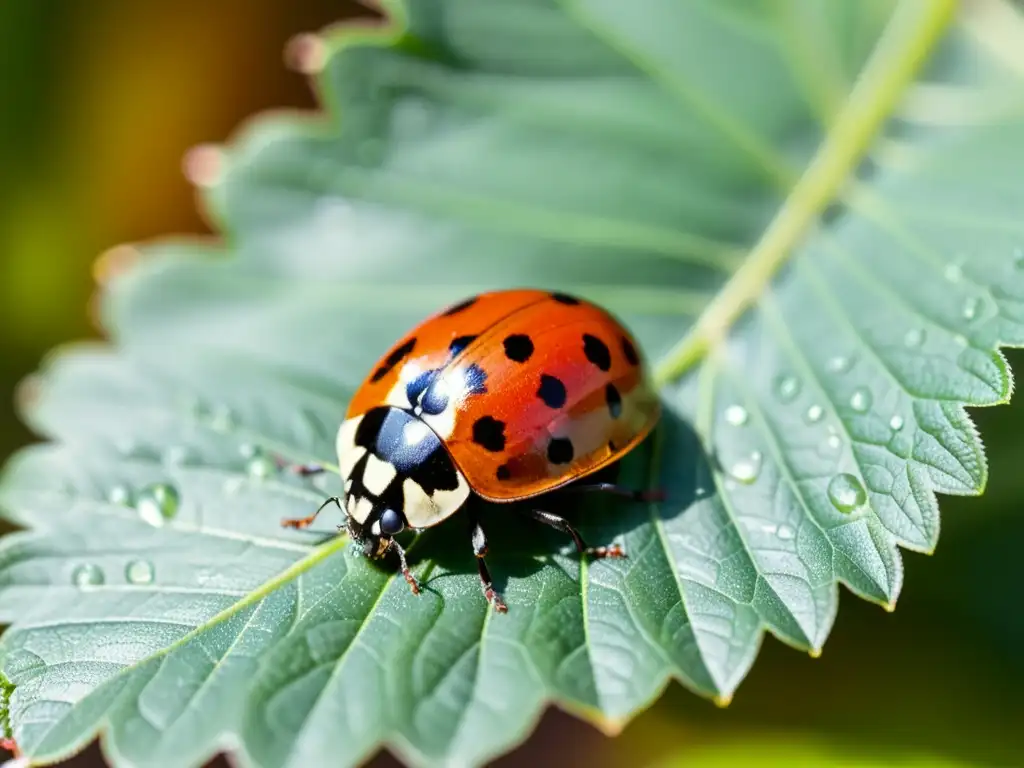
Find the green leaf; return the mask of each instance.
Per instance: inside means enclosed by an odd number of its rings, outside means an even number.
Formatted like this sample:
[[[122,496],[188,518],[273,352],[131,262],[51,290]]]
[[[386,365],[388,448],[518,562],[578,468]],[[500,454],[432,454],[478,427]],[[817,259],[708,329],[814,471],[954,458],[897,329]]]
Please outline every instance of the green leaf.
[[[1024,25],[1017,10],[962,11],[948,0],[801,2],[550,0],[416,0],[382,32],[332,32],[311,48],[327,62],[317,80],[331,120],[260,117],[213,161],[204,199],[227,244],[169,241],[142,247],[140,264],[107,286],[102,310],[114,344],[59,353],[24,390],[26,420],[51,442],[24,450],[8,467],[0,491],[7,517],[26,528],[0,542],[0,619],[12,625],[0,643],[12,734],[30,757],[56,761],[101,734],[114,765],[194,765],[221,748],[256,766],[356,764],[385,745],[413,764],[478,764],[521,741],[550,702],[616,731],[675,678],[697,693],[727,702],[751,666],[764,632],[816,655],[837,615],[838,585],[892,608],[903,584],[899,547],[931,552],[940,531],[935,493],[978,494],[986,482],[986,460],[964,406],[1005,402],[1012,387],[999,345],[1024,343],[1023,109],[1020,57],[995,30]],[[488,612],[459,520],[426,531],[409,546],[414,569],[428,588],[416,598],[391,568],[356,556],[325,519],[319,537],[279,528],[280,517],[302,515],[342,485],[334,473],[319,485],[275,471],[271,456],[334,466],[333,439],[348,398],[382,350],[427,313],[479,289],[527,284],[578,292],[615,310],[641,338],[668,407],[658,435],[624,462],[623,481],[665,486],[670,501],[650,506],[588,501],[577,517],[590,540],[624,542],[626,561],[579,562],[562,537],[494,510],[489,561],[511,609],[506,616]]]

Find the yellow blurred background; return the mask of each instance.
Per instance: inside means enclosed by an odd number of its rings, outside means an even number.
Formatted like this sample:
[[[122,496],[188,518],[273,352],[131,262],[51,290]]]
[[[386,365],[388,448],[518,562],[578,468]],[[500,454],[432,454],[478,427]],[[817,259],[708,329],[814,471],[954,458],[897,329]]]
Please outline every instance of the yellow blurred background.
[[[0,106],[0,459],[32,438],[13,414],[13,389],[52,346],[98,333],[88,318],[92,263],[101,252],[119,243],[207,230],[181,169],[182,154],[195,143],[225,140],[240,121],[259,109],[314,106],[306,79],[285,69],[281,52],[290,37],[369,10],[346,0],[306,0],[301,4],[267,0],[180,0],[170,3],[117,0],[4,0],[0,5]],[[527,747],[500,761],[505,766],[567,764],[728,766],[1024,765],[1019,733],[1024,720],[1024,613],[1020,591],[1024,581],[1024,516],[1018,514],[1024,481],[1019,465],[1024,406],[1020,404],[976,413],[992,457],[992,481],[984,499],[943,499],[944,533],[936,556],[906,555],[907,579],[899,609],[893,616],[844,594],[837,625],[821,659],[814,661],[767,638],[758,663],[729,708],[721,710],[674,687],[661,703],[611,741],[565,715],[549,714]],[[101,764],[95,749],[71,762],[79,766]]]

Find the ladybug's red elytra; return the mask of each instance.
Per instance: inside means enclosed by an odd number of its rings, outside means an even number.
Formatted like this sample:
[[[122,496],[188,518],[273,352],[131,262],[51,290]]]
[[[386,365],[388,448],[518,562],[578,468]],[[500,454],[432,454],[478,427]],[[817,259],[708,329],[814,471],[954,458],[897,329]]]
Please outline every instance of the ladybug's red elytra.
[[[346,498],[331,497],[309,518],[283,521],[286,526],[300,528],[310,525],[322,509],[333,502],[345,511],[348,533],[374,559],[394,549],[407,582],[417,594],[420,589],[394,536],[407,528],[422,529],[436,525],[464,507],[471,513],[472,542],[486,599],[501,613],[508,609],[494,589],[484,557],[488,546],[472,496],[498,503],[518,502],[544,494],[584,490],[608,492],[636,500],[655,498],[660,494],[628,490],[609,483],[574,483],[619,459],[645,438],[659,420],[660,406],[633,336],[612,316],[598,306],[566,294],[526,289],[487,292],[458,303],[424,321],[381,358],[353,397],[337,436],[337,450]],[[588,547],[573,526],[559,515],[523,506],[524,513],[571,536],[579,552],[599,557],[624,556],[620,547]],[[309,467],[299,470],[307,474],[321,469]]]

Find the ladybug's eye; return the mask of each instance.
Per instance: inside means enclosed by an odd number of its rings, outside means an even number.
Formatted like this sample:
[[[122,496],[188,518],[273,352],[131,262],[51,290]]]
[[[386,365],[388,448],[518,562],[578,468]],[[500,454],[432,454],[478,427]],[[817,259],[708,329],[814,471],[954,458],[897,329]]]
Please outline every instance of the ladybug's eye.
[[[389,508],[384,510],[379,520],[380,528],[382,534],[390,536],[398,534],[404,529],[405,525],[403,518],[399,513]]]

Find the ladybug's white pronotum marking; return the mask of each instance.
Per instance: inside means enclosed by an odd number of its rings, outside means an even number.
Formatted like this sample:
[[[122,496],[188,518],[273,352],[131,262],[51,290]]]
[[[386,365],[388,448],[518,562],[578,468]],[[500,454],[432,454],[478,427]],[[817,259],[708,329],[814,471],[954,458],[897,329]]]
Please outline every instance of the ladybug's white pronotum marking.
[[[362,479],[363,485],[368,492],[376,496],[383,495],[387,487],[396,476],[397,472],[393,465],[370,453],[367,457],[367,462],[364,469]]]

